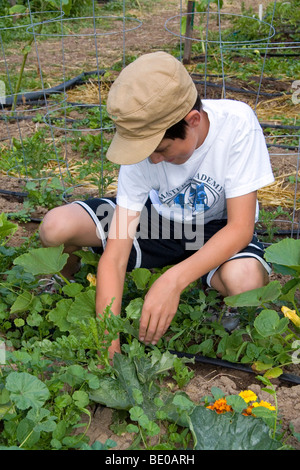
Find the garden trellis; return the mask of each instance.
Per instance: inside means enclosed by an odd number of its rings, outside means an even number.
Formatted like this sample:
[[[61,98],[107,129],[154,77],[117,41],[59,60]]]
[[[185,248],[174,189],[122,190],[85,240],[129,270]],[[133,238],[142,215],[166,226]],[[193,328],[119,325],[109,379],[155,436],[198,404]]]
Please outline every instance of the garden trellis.
[[[5,148],[7,163],[1,170],[9,177],[44,188],[48,187],[66,202],[80,188],[85,188],[87,193],[96,188],[100,196],[116,190],[118,171],[105,160],[105,153],[113,132],[113,126],[107,117],[105,104],[108,89],[117,73],[130,61],[132,52],[127,44],[127,38],[143,27],[142,21],[128,13],[132,1],[118,1],[119,14],[100,14],[98,3],[93,0],[90,16],[70,16],[70,11],[66,11],[65,2],[56,2],[60,7],[56,10],[35,12],[29,0],[16,14],[0,18],[0,36],[2,60],[1,78],[6,92],[0,101],[2,129],[1,144]],[[200,1],[188,2],[181,0],[177,11],[165,21],[165,30],[179,41],[178,59],[184,61],[203,97],[240,99],[248,102],[256,113],[264,130],[276,178],[275,183],[259,192],[261,207],[283,208],[269,224],[284,223],[284,234],[299,238],[299,119],[299,79],[295,66],[295,76],[290,78],[287,89],[279,90],[279,77],[270,77],[270,64],[274,57],[293,57],[296,62],[300,45],[297,35],[292,33],[287,41],[277,30],[291,25],[285,15],[289,14],[281,2],[275,1],[268,10],[242,14],[230,11],[221,1]],[[255,56],[261,69],[250,80],[234,77],[226,69],[231,54],[249,60]],[[7,37],[13,35],[25,42],[18,72],[18,82],[13,80],[15,61],[9,56]],[[77,62],[72,53],[73,46],[81,41],[87,48],[86,55],[93,58],[93,67]],[[31,122],[41,134],[36,137],[41,147],[34,158],[35,148],[20,127]],[[29,80],[21,76],[28,59],[32,71],[35,67],[35,90],[31,89]],[[114,39],[111,57],[104,57],[103,51],[106,43]],[[276,174],[278,160],[288,162],[286,170]],[[85,167],[80,158],[82,149],[91,156]],[[289,210],[288,220],[281,221],[280,215]],[[190,65],[185,56],[190,47]],[[93,169],[89,171],[88,166],[93,160]],[[0,192],[7,192],[7,188],[2,188]],[[53,69],[49,74],[49,63]]]

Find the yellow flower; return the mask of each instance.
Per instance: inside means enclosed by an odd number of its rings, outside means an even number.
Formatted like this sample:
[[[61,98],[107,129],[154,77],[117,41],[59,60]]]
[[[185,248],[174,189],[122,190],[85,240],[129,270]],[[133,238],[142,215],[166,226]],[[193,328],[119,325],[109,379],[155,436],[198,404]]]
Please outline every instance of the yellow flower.
[[[253,406],[254,408],[260,406],[267,408],[271,410],[275,410],[277,409],[268,402],[261,400],[262,401],[253,403]]]
[[[96,286],[96,276],[90,273],[87,275],[87,279],[90,283],[90,285],[95,286]]]
[[[244,400],[247,403],[258,400],[257,399],[257,395],[253,392],[250,390],[244,390],[239,393],[239,397],[240,395]]]
[[[285,306],[284,305],[281,309],[281,310],[285,317],[286,317],[293,322],[296,326],[300,328],[300,317],[297,315],[295,310],[292,310]]]

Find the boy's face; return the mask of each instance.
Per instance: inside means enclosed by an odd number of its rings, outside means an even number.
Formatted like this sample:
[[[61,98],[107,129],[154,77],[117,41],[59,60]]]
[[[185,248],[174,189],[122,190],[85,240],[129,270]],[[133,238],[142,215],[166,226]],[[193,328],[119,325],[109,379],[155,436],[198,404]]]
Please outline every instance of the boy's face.
[[[149,157],[152,163],[155,164],[159,163],[163,161],[176,165],[180,165],[186,162],[191,156],[198,147],[202,144],[203,140],[199,131],[199,127],[189,125],[186,129],[186,135],[185,139],[175,138],[177,139],[172,139],[164,138],[160,143],[156,149]]]
[[[188,136],[183,140],[178,138],[174,139],[163,139],[155,151],[149,157],[152,163],[156,164],[164,161],[176,165],[180,165],[186,162],[190,158],[194,151],[196,147],[190,140]]]

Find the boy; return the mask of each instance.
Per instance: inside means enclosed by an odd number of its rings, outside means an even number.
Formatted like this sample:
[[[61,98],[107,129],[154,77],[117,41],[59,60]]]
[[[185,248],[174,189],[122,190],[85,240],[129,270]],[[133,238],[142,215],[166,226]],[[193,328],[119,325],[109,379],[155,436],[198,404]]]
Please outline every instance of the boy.
[[[114,297],[112,310],[115,315],[120,313],[125,273],[135,267],[156,267],[173,265],[152,285],[145,298],[140,323],[139,339],[154,345],[167,330],[177,310],[181,292],[191,283],[200,277],[224,296],[236,294],[265,285],[268,281],[269,267],[263,258],[262,246],[253,234],[257,211],[256,191],[274,180],[262,131],[252,110],[244,103],[228,100],[200,100],[195,85],[183,65],[175,57],[163,52],[157,52],[143,55],[124,69],[112,86],[107,100],[107,109],[116,126],[116,132],[107,154],[109,160],[121,164],[116,202],[105,198],[77,202],[50,210],[41,225],[40,234],[43,246],[54,246],[64,243],[65,249],[70,255],[64,274],[70,276],[76,271],[77,259],[72,253],[84,245],[103,251],[98,265],[96,304],[97,312],[102,312]],[[110,347],[111,358],[116,351],[120,352],[120,345],[117,339]]]

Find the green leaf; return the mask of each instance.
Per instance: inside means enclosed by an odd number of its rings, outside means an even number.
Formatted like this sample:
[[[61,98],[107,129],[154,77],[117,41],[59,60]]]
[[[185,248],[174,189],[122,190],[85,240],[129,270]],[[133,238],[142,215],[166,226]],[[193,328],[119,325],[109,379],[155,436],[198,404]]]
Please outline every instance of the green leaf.
[[[76,322],[83,321],[88,321],[90,317],[94,318],[96,313],[95,296],[95,291],[91,289],[80,293],[76,296],[74,301],[70,307],[68,313],[67,317],[67,321],[76,325]]]
[[[69,331],[72,327],[72,323],[70,323],[67,319],[68,313],[70,308],[73,303],[73,299],[62,299],[56,304],[56,308],[52,309],[48,314],[48,316],[49,320],[53,322],[62,332]]]
[[[182,395],[177,394],[174,396],[173,403],[174,405],[182,410],[190,410],[195,407],[195,404],[188,398]]]
[[[227,413],[218,415],[215,411],[207,409],[202,406],[197,406],[194,410],[190,417],[191,425],[194,434],[196,438],[196,443],[195,450],[275,450],[281,447],[281,443],[271,438],[269,434],[269,427],[259,419],[250,416],[246,416],[238,414]]]
[[[70,283],[69,285],[65,285],[62,289],[63,293],[70,297],[74,297],[80,293],[82,291],[83,287],[81,284],[77,283]]]
[[[25,325],[25,321],[21,318],[17,318],[13,320],[15,321],[14,322],[15,326],[19,328],[24,326]]]
[[[270,283],[263,287],[255,289],[232,296],[227,297],[226,296],[224,300],[227,305],[236,307],[241,306],[259,306],[267,302],[273,301],[277,299],[281,293],[281,286],[279,281],[271,281]]]
[[[278,313],[274,310],[264,309],[266,310],[261,311],[259,315],[256,318],[254,322],[254,326],[257,331],[260,335],[264,337],[268,337],[277,334],[281,334],[285,331],[288,326],[289,320],[285,318],[280,319]]]
[[[300,279],[298,278],[294,278],[285,283],[283,287],[282,288],[282,293],[280,296],[280,300],[282,301],[293,302],[294,300],[296,290],[300,287]]]
[[[11,307],[10,311],[11,313],[15,313],[22,312],[28,310],[29,307],[32,302],[34,295],[32,294],[28,291],[24,291],[23,293],[19,295]]]
[[[34,431],[40,432],[44,431],[45,432],[52,432],[55,430],[56,426],[55,420],[58,419],[54,416],[50,416],[50,412],[48,409],[42,408],[38,408],[34,409],[31,409],[27,414],[27,419],[30,419],[34,424],[35,422]]]
[[[205,340],[199,345],[200,347],[199,352],[200,352],[205,356],[206,356],[213,351],[214,343],[212,339],[210,338],[209,338]]]
[[[129,424],[128,426],[127,424],[126,430],[127,432],[132,433],[137,433],[139,432],[139,428],[135,425],[133,424]]]
[[[73,386],[80,385],[87,380],[88,376],[88,372],[81,366],[78,364],[74,364],[72,365],[67,367],[64,372],[60,375],[59,379],[65,382],[69,385],[73,387]]]
[[[40,433],[39,431],[35,431],[34,427],[35,427],[34,423],[30,420],[26,418],[23,418],[18,425],[16,435],[19,444],[21,444],[25,441],[26,443],[24,447],[29,449],[29,448],[33,446],[39,441],[40,437]]]
[[[58,273],[62,270],[66,263],[69,256],[67,253],[63,253],[64,246],[62,245],[58,247],[40,248],[34,249],[18,257],[14,260],[14,264],[22,266],[26,272],[29,272],[34,275],[49,274],[49,275]]]
[[[26,6],[22,5],[15,5],[9,9],[9,13],[10,15],[17,14],[22,14],[26,12]]]
[[[83,265],[84,264],[90,265],[96,267],[97,267],[99,263],[99,254],[94,253],[91,251],[79,250],[75,252],[74,253],[74,254],[80,257]]]
[[[147,434],[151,437],[152,437],[159,434],[161,430],[160,429],[159,425],[153,421],[149,421],[146,426],[147,432]]]
[[[41,407],[50,396],[49,391],[45,384],[36,377],[26,372],[11,372],[8,376],[6,380],[6,389],[10,391],[10,397],[11,399],[19,409],[24,410],[32,407],[33,408]]]
[[[252,367],[255,371],[260,372],[267,370],[273,367],[273,363],[265,363],[261,361],[257,361],[255,362],[254,362]]]
[[[295,240],[292,238],[287,238],[277,243],[275,243],[267,248],[265,252],[265,257],[267,261],[271,263],[275,264],[280,271],[280,266],[284,266],[293,270],[300,274],[300,240]]]
[[[118,409],[123,410],[129,410],[133,403],[132,403],[127,392],[117,379],[110,377],[103,377],[100,382],[99,388],[90,392],[89,395],[90,400],[105,405],[110,408]]]
[[[134,388],[133,391],[133,397],[136,403],[138,404],[142,404],[143,402],[143,395],[141,390],[137,389]]]
[[[213,396],[214,400],[217,400],[224,397],[225,394],[224,393],[220,388],[216,387],[212,387],[211,390],[211,392]]]
[[[247,404],[245,401],[241,396],[237,395],[229,395],[231,396],[226,396],[226,401],[228,405],[232,407],[232,408],[235,412],[240,413],[246,408],[247,408]]]
[[[279,367],[275,367],[265,372],[264,376],[268,378],[276,378],[280,376],[283,372],[283,370]]]
[[[7,236],[12,235],[18,230],[18,225],[15,224],[7,220],[7,217],[5,213],[1,213],[0,216],[0,244],[3,244]]]
[[[44,320],[43,316],[35,312],[31,313],[33,314],[28,315],[27,320],[27,324],[30,326],[35,327],[33,326],[39,327]]]
[[[138,289],[144,290],[146,288],[147,284],[150,279],[151,275],[151,273],[148,269],[144,268],[137,268],[133,270],[131,274],[134,281]]]
[[[54,7],[60,10],[62,7],[62,11],[68,16],[70,13],[72,6],[72,0],[48,0],[49,3]]]
[[[86,407],[89,403],[89,397],[87,392],[81,391],[78,390],[73,393],[72,397],[75,403],[78,407],[82,409]]]
[[[269,262],[274,263],[277,265],[288,267],[294,270],[300,275],[300,239],[291,239],[287,238],[279,242],[268,247],[265,252],[265,259]]]
[[[130,409],[130,416],[131,420],[140,422],[139,421],[140,419],[144,414],[144,413],[143,409],[139,406],[135,406]]]
[[[136,298],[132,300],[125,309],[127,318],[130,319],[138,319],[140,318],[143,305],[143,301],[144,302],[142,298]]]

